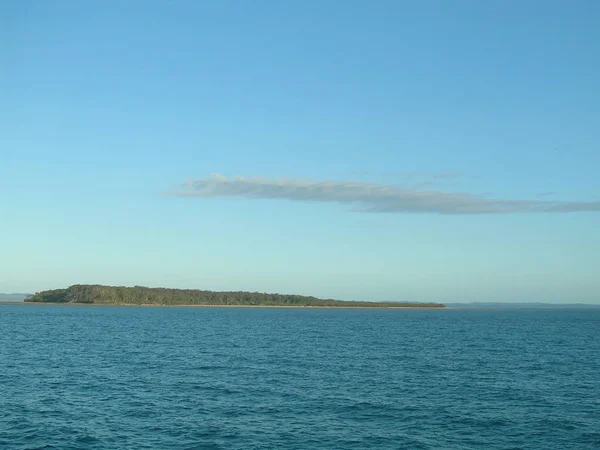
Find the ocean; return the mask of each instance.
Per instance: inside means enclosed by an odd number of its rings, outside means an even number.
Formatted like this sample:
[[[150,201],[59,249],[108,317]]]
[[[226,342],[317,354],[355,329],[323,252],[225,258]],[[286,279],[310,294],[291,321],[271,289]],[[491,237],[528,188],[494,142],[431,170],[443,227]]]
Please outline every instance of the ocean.
[[[313,309],[105,307],[20,305],[0,305],[0,449],[9,449],[533,449],[600,449],[600,310],[578,311]]]

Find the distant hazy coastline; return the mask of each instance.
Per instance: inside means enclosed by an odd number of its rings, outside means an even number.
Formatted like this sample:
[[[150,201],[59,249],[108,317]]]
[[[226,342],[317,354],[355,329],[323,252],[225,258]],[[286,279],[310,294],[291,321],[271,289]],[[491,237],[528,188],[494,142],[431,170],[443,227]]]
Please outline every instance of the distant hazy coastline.
[[[572,303],[552,303],[530,302],[523,303],[509,302],[474,302],[472,303],[450,303],[446,304],[447,309],[469,309],[492,310],[518,309],[519,310],[555,310],[574,309],[579,310],[596,309],[600,309],[600,304]]]
[[[23,302],[27,297],[31,295],[32,294],[18,293],[0,293],[0,302],[6,303],[8,302],[12,303],[16,303]]]

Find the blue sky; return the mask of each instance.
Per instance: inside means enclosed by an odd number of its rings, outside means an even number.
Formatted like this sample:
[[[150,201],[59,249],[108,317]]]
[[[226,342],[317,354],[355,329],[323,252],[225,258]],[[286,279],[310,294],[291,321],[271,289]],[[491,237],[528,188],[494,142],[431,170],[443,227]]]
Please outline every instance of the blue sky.
[[[0,2],[0,273],[0,292],[34,291],[80,283],[90,283],[298,293],[352,300],[600,302],[600,58],[600,4],[596,1],[297,1],[214,1],[49,2],[9,1]]]

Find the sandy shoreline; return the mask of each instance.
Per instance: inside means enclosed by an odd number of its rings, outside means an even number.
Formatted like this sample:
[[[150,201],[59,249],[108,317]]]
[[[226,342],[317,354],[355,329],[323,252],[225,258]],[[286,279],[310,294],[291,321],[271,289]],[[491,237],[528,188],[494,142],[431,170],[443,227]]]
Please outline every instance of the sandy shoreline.
[[[450,308],[442,307],[410,306],[354,306],[312,306],[290,305],[172,305],[150,304],[110,304],[78,303],[62,303],[40,302],[0,302],[0,305],[22,305],[29,306],[33,305],[48,306],[76,306],[99,307],[154,307],[177,308],[242,308],[297,309],[416,309],[439,310],[444,310]]]

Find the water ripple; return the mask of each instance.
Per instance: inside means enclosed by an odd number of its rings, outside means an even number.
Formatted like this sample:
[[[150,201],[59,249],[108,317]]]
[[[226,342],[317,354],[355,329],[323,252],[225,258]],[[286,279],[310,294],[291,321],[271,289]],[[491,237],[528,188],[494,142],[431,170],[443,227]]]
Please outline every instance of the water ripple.
[[[182,449],[359,449],[370,448],[393,449],[525,449],[529,448],[600,449],[600,311],[447,311],[264,309],[96,308],[1,305],[0,310],[0,448],[33,449],[173,448]]]

